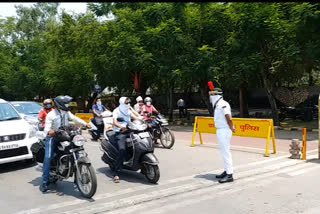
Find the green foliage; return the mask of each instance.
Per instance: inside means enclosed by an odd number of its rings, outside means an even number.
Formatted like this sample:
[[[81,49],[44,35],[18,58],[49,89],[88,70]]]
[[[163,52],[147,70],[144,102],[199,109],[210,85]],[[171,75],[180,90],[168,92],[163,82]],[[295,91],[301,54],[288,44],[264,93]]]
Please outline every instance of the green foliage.
[[[186,91],[197,88],[205,94],[207,89],[206,82],[213,79],[215,86],[232,88],[245,87],[266,87],[271,89],[275,87],[288,86],[292,87],[319,84],[320,50],[320,18],[319,3],[280,3],[276,2],[234,3],[202,3],[136,2],[130,3],[124,2],[108,3],[87,3],[91,13],[79,15],[57,14],[58,3],[38,3],[30,8],[16,6],[18,18],[10,17],[0,20],[0,96],[9,99],[31,99],[37,96],[43,97],[67,94],[86,99],[91,96],[94,84],[98,83],[103,87],[116,87],[119,93],[132,93],[135,73],[141,74],[140,93],[144,93],[150,87],[161,92],[167,92],[176,88]],[[114,15],[116,19],[105,21],[98,21],[98,17],[110,15]]]

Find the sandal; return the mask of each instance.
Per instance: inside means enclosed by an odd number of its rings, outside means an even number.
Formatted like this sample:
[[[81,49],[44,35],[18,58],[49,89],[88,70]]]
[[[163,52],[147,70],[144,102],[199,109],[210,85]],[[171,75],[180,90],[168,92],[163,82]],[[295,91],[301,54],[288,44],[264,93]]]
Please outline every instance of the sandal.
[[[119,176],[114,176],[113,180],[115,184],[116,183],[120,183]]]

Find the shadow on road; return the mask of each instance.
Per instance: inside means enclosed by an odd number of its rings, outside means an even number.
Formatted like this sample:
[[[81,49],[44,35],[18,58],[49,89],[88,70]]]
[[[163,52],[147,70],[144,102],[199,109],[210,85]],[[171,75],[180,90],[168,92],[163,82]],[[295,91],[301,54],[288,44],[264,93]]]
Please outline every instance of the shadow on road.
[[[216,178],[216,174],[202,174],[200,175],[196,175],[195,178],[200,178],[216,182],[218,182],[218,179]]]
[[[307,162],[316,163],[320,164],[320,159],[315,158],[307,160]]]
[[[9,163],[1,164],[0,166],[1,166],[0,170],[0,174],[3,173],[11,172],[19,170],[27,169],[33,167],[37,165],[36,163],[29,163],[25,161],[21,160],[23,161],[18,161]]]
[[[78,199],[84,200],[89,202],[93,202],[96,200],[84,198],[79,191],[75,183],[70,181],[66,181],[62,180],[64,181],[59,181],[55,184],[49,184],[49,190],[45,193],[42,194],[55,194],[59,196],[66,196],[64,195],[72,196]],[[38,177],[34,179],[31,181],[27,183],[29,183],[38,188],[41,184],[42,182],[42,178],[40,177]]]
[[[123,170],[119,172],[120,181],[121,183],[121,180],[131,183],[140,183],[148,185],[155,185],[157,184],[152,184],[147,181],[144,175],[139,172],[136,172],[128,170]],[[102,167],[97,169],[97,171],[101,173],[106,175],[107,177],[111,179],[112,182],[113,178],[113,174],[109,167]]]

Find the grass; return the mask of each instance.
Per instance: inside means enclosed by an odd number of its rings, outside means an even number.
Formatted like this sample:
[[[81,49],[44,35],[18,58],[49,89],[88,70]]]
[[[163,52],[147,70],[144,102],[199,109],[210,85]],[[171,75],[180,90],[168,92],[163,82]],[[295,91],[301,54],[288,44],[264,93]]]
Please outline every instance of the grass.
[[[318,120],[306,121],[298,120],[288,119],[281,122],[280,121],[280,126],[284,128],[305,128],[314,129],[318,129]]]

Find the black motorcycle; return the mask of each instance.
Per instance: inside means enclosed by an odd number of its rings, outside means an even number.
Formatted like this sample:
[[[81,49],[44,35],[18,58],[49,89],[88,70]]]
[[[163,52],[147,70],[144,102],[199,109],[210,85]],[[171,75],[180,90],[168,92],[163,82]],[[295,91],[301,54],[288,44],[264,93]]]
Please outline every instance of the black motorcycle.
[[[81,134],[81,128],[74,125],[70,125],[55,131],[55,138],[56,146],[54,154],[51,160],[51,164],[49,182],[54,184],[58,181],[69,178],[74,176],[74,181],[82,195],[87,198],[91,198],[95,194],[97,187],[97,180],[96,176],[95,171],[88,157],[88,155],[85,151],[83,145],[86,140]],[[39,140],[39,142],[32,145],[31,150],[36,158],[37,163],[43,163],[45,151],[45,144],[44,140],[43,132],[37,132],[37,136]]]
[[[157,183],[160,177],[160,173],[158,165],[160,163],[154,154],[154,149],[151,137],[147,129],[147,124],[143,121],[139,120],[135,120],[127,125],[127,131],[125,131],[128,136],[126,140],[126,153],[125,160],[123,164],[123,168],[129,170],[133,171],[137,171],[140,169],[142,174],[144,174],[148,181],[152,183]],[[102,159],[105,163],[109,165],[110,169],[113,170],[119,153],[117,147],[117,143],[115,140],[115,131],[109,131],[104,133],[105,138],[101,144],[101,149],[103,152]],[[123,118],[116,119],[121,122]]]
[[[163,147],[169,149],[174,145],[175,141],[175,137],[173,133],[169,130],[168,125],[169,125],[168,122],[164,116],[160,114],[159,114],[155,117],[151,117],[153,118],[149,121],[153,121],[154,123],[149,130],[154,142],[157,142],[158,138],[159,139]]]

